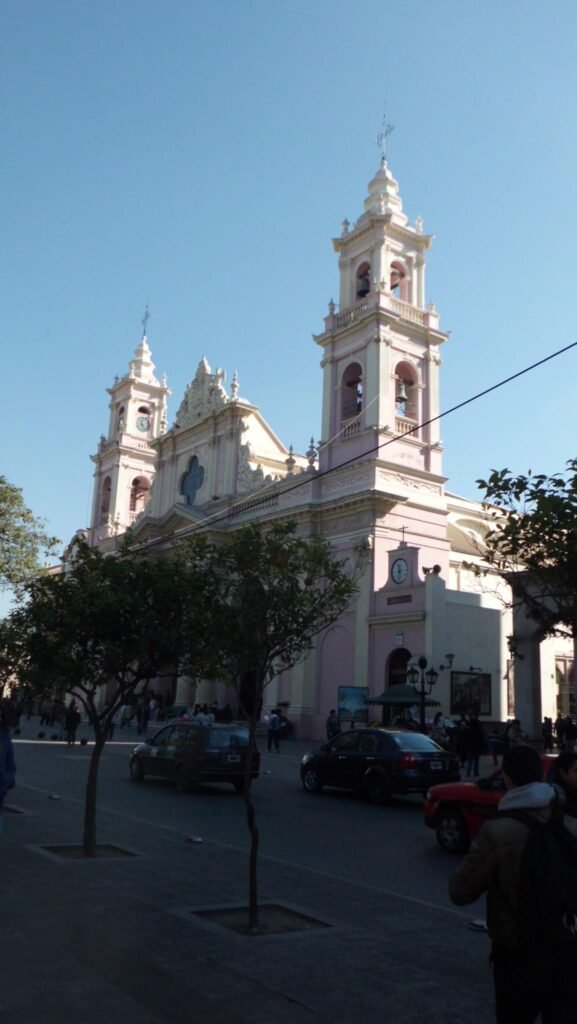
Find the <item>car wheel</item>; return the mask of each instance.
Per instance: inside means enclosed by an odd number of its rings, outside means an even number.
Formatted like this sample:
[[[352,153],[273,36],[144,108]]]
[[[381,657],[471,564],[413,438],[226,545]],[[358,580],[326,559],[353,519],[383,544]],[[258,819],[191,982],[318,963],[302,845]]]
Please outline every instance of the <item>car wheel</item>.
[[[464,854],[469,847],[469,838],[465,822],[460,812],[452,808],[447,808],[439,813],[436,824],[436,837],[441,848],[446,852],[456,854]]]
[[[130,776],[132,781],[142,782],[144,779],[144,774],[141,763],[137,758],[133,758],[130,763]]]
[[[191,786],[188,773],[184,765],[178,765],[175,772],[175,787],[178,793],[186,793],[190,791]]]
[[[302,783],[306,792],[311,793],[321,792],[322,786],[316,769],[309,767],[305,771],[302,777]]]
[[[369,776],[366,782],[365,790],[368,799],[371,803],[380,804],[388,802],[391,797],[391,792],[389,783],[387,779],[384,775],[375,773]]]

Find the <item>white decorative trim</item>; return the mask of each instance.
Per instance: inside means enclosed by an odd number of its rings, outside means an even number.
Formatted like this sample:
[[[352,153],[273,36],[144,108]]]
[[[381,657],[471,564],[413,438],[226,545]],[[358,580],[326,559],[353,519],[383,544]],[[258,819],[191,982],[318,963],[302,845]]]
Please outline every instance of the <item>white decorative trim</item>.
[[[212,375],[210,366],[204,357],[200,362],[193,380],[187,387],[182,401],[177,413],[174,426],[179,429],[195,425],[202,420],[222,410],[230,401],[223,386],[224,372],[217,368],[216,372]]]

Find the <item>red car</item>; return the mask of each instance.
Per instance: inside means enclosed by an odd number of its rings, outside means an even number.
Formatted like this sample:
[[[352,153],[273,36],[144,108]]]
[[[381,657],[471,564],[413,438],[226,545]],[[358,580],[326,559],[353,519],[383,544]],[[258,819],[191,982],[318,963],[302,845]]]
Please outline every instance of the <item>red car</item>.
[[[499,767],[490,776],[474,781],[463,781],[432,786],[427,792],[424,806],[425,824],[435,830],[437,841],[443,850],[450,853],[461,854],[466,852],[472,839],[485,821],[496,816],[499,802],[506,791],[502,771]],[[555,758],[543,754],[542,759],[545,774]]]

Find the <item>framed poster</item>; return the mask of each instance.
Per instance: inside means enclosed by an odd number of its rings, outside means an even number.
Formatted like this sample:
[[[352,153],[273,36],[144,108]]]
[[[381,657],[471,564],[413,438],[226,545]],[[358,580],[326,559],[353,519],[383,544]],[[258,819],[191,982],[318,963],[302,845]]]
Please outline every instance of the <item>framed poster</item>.
[[[368,718],[368,708],[364,700],[369,696],[369,687],[347,686],[340,686],[338,689],[338,712],[341,722],[367,722]]]
[[[490,673],[459,672],[451,671],[451,700],[450,715],[464,715],[473,713],[486,716],[491,716],[491,677]]]

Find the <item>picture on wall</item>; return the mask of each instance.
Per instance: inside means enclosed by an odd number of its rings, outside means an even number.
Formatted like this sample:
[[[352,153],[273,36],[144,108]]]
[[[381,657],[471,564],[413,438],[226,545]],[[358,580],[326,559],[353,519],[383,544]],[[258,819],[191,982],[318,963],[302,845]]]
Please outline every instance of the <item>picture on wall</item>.
[[[338,712],[341,722],[367,722],[368,716],[368,710],[365,700],[369,695],[369,687],[347,686],[340,686],[338,689]]]
[[[450,715],[464,715],[474,713],[484,716],[491,716],[491,675],[487,673],[476,673],[451,671],[451,700]]]

